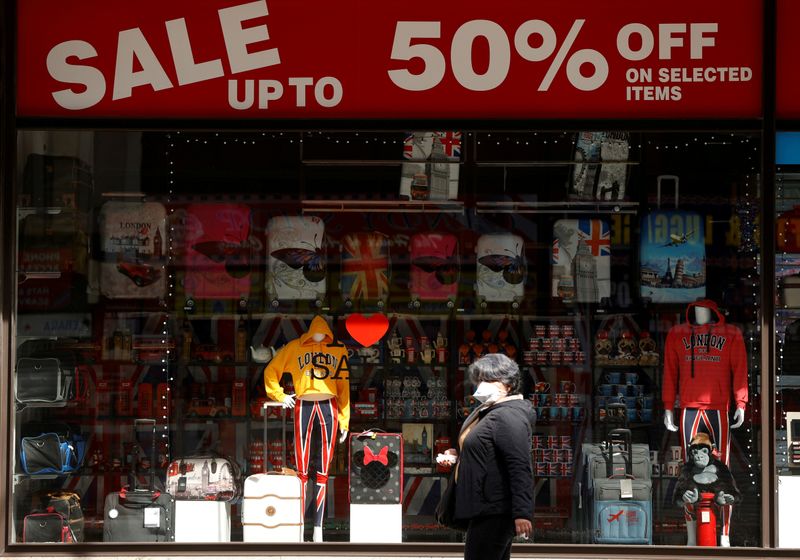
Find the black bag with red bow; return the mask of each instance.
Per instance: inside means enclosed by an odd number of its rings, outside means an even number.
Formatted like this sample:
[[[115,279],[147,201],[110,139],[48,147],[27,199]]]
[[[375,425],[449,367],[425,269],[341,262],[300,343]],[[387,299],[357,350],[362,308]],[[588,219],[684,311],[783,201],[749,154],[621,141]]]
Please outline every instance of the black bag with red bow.
[[[369,431],[350,435],[349,495],[351,504],[394,504],[401,503],[403,496],[403,477],[402,473],[403,453],[403,445],[402,434]]]

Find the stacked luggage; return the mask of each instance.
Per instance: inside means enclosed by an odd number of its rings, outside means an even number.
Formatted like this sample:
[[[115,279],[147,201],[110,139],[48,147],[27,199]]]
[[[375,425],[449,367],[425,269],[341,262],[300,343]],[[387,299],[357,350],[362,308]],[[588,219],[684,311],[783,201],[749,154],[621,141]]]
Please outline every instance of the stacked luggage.
[[[609,431],[605,441],[600,444],[582,444],[583,476],[581,506],[586,509],[584,519],[593,543],[612,544],[652,544],[652,490],[650,453],[648,444],[631,444],[631,430],[620,428]]]

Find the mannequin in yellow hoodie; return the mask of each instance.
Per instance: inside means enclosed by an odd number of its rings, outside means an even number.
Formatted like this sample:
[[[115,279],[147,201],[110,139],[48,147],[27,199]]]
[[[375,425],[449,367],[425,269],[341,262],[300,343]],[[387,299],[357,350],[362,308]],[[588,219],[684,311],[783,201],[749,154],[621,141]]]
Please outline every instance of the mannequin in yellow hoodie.
[[[264,370],[264,381],[267,395],[272,400],[284,403],[285,407],[294,409],[295,454],[297,471],[302,483],[304,505],[305,492],[312,449],[316,452],[316,463],[319,469],[316,475],[317,490],[315,499],[314,542],[322,542],[322,525],[324,518],[328,469],[332,459],[337,429],[341,432],[339,442],[344,442],[349,428],[350,407],[349,376],[346,346],[335,341],[329,326],[321,316],[316,316],[312,321],[308,332],[289,342],[277,352]],[[278,383],[285,371],[291,375],[296,395],[287,395]]]

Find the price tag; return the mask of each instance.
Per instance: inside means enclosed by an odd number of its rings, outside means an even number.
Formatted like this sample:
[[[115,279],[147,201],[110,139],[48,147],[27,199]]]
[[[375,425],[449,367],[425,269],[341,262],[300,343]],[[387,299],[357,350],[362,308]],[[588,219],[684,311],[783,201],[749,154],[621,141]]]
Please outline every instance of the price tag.
[[[629,499],[633,498],[632,481],[629,479],[621,479],[620,482],[620,499]]]
[[[144,509],[144,528],[160,528],[160,515],[161,511],[160,508],[154,507],[149,507]]]

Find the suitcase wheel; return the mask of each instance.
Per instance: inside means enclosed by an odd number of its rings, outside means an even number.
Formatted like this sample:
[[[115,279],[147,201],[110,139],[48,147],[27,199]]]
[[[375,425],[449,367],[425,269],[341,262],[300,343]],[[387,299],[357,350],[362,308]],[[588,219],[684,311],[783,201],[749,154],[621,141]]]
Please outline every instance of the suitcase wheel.
[[[345,302],[345,306],[348,308],[352,307],[352,300],[348,299],[346,299]]]
[[[447,305],[448,309],[453,309],[455,306],[455,302],[452,300],[448,300]]]
[[[385,302],[383,300],[379,300],[377,303],[378,308],[382,308],[381,309],[385,306]]]
[[[317,308],[321,308],[323,303],[321,299],[317,299],[316,301],[315,299],[315,305]]]
[[[485,299],[481,299],[480,303],[480,307],[486,309],[488,305]]]
[[[279,306],[279,302],[277,299],[273,299],[271,302],[271,306],[274,308],[278,308]]]
[[[514,300],[516,301],[512,302],[512,309],[518,309],[520,305],[519,301]]]
[[[195,306],[195,301],[191,298],[187,298],[184,305],[184,310],[188,312],[192,312],[194,310]]]
[[[246,298],[240,298],[238,302],[238,305],[241,310],[245,310],[247,309],[248,301]]]

